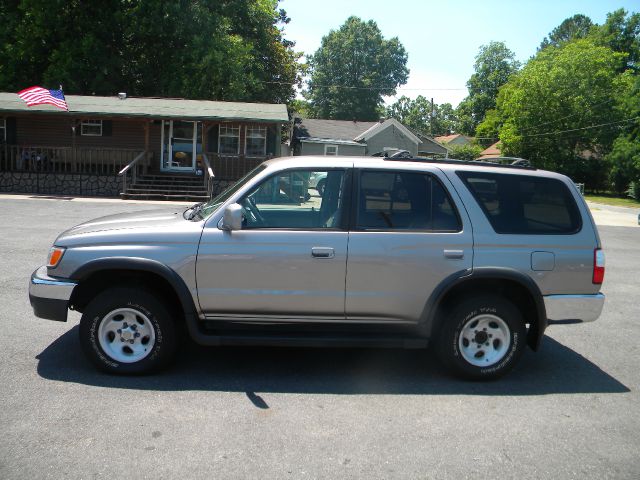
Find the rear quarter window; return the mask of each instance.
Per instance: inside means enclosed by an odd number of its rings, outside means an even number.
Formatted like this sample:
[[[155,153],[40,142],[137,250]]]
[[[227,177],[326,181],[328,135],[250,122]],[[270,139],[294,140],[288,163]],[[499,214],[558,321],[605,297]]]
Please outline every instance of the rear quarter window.
[[[461,178],[483,210],[495,231],[501,234],[576,234],[582,227],[581,216],[572,194],[564,183],[557,179],[541,177],[478,172],[460,172],[456,174]]]

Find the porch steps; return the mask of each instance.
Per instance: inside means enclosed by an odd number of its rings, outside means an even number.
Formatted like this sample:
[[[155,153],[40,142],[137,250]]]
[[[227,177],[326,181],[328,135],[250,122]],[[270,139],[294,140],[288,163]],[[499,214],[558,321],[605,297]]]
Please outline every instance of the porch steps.
[[[155,200],[169,200],[192,201],[197,202],[209,200],[206,187],[202,176],[188,175],[151,175],[137,176],[136,182],[128,186],[125,192],[121,193],[121,198],[126,199]]]

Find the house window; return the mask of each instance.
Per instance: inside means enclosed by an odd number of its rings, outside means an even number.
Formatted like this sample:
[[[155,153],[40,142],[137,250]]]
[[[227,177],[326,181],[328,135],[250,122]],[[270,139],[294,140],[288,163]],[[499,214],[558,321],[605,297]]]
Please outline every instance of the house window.
[[[4,118],[0,118],[0,142],[6,142],[6,121]]]
[[[240,126],[236,127],[227,125],[220,125],[218,152],[222,154],[232,154],[236,155],[239,154]]]
[[[81,136],[102,136],[102,126],[103,128],[102,120],[81,120]]]
[[[338,146],[336,145],[325,145],[324,148],[324,154],[327,155],[335,156],[338,155]]]
[[[251,156],[264,156],[266,153],[266,144],[267,128],[258,126],[254,127],[250,127],[246,127],[245,150],[246,155]]]

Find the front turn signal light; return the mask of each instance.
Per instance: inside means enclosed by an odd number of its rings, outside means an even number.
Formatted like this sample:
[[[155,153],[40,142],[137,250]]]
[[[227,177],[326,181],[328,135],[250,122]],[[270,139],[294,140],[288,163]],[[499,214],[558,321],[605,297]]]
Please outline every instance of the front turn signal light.
[[[65,247],[59,247],[53,246],[50,250],[48,257],[47,266],[49,268],[55,268],[59,263],[62,258],[65,251]]]

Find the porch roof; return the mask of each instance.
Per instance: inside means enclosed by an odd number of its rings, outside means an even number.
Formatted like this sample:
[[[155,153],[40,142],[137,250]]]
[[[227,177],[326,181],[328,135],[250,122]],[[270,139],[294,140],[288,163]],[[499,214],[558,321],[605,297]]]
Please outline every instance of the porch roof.
[[[69,113],[50,105],[41,105],[30,107],[14,93],[0,92],[0,113],[25,113],[71,115],[86,117],[117,117],[165,119],[209,120],[253,121],[268,122],[288,122],[287,106],[283,104],[249,103],[180,99],[170,98],[154,98],[128,97],[122,100],[117,97],[67,95],[66,99],[69,109]]]

